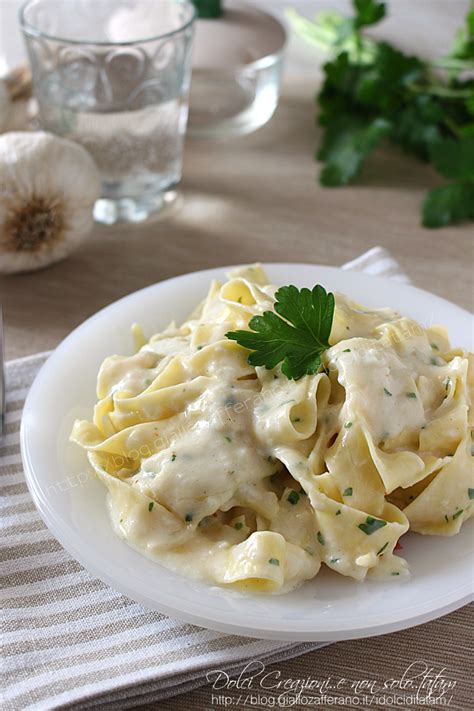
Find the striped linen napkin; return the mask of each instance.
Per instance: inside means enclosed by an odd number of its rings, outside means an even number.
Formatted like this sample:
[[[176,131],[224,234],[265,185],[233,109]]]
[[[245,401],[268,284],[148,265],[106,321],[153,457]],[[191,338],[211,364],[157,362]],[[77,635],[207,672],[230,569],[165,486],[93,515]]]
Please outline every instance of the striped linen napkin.
[[[43,353],[11,362],[6,366],[7,404],[4,436],[0,440],[1,531],[3,610],[3,710],[52,709],[72,705],[75,709],[100,708],[123,709],[173,696],[206,683],[206,671],[218,668],[230,674],[252,660],[264,660],[268,664],[300,655],[323,646],[328,643],[285,643],[228,635],[203,629],[146,609],[94,578],[62,548],[46,527],[36,510],[26,486],[20,456],[19,433],[22,408],[29,387],[48,354]],[[408,281],[397,262],[382,248],[376,247],[343,267]]]

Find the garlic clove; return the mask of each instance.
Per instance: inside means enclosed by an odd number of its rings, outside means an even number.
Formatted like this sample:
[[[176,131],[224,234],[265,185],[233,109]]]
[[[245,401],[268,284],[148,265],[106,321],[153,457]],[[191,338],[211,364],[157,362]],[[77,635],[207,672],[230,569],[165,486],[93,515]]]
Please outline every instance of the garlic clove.
[[[11,110],[11,103],[10,94],[8,90],[6,82],[2,79],[0,79],[0,133],[6,130],[9,122]]]
[[[68,140],[43,132],[12,132],[0,135],[0,273],[11,273],[38,269],[63,259],[87,236],[93,224],[92,206],[100,194],[101,181],[99,172],[92,158],[84,148]]]

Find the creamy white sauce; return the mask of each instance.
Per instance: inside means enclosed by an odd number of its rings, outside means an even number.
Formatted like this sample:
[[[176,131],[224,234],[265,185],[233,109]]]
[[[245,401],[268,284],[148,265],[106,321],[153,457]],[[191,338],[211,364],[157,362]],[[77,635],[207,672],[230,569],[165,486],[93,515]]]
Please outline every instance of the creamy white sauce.
[[[213,283],[207,299],[182,327],[172,326],[153,337],[131,357],[112,356],[104,361],[98,377],[98,398],[93,423],[76,422],[72,438],[87,449],[92,466],[109,491],[109,511],[114,530],[136,549],[188,577],[249,592],[282,593],[317,575],[322,562],[335,571],[362,581],[365,577],[398,580],[409,575],[405,561],[393,553],[397,542],[410,526],[418,532],[452,536],[472,513],[474,487],[470,441],[470,415],[472,403],[472,367],[464,351],[450,352],[445,332],[436,328],[427,330],[389,309],[369,310],[338,294],[329,350],[324,355],[325,371],[296,381],[285,378],[279,367],[271,371],[248,365],[246,350],[226,338],[227,331],[247,327],[250,318],[272,308],[275,290],[259,266],[238,269],[224,285]]]

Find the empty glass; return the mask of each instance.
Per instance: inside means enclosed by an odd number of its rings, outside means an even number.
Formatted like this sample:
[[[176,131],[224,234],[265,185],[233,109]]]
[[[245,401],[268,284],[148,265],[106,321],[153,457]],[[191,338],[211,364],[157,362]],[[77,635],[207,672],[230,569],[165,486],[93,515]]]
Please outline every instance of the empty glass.
[[[182,175],[182,152],[188,112],[188,95],[191,71],[191,50],[195,12],[193,4],[186,0],[29,0],[20,11],[20,20],[28,51],[41,124],[44,129],[76,141],[89,151],[103,175],[102,197],[95,205],[94,215],[97,221],[107,223],[140,221],[172,202]]]

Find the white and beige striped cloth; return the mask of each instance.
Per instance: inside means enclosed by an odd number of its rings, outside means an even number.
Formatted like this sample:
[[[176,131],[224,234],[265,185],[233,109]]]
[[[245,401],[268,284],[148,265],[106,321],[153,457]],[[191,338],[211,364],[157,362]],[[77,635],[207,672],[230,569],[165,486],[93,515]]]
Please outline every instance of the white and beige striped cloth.
[[[3,709],[19,710],[70,707],[84,709],[93,707],[123,709],[166,698],[206,683],[206,671],[218,668],[230,673],[253,659],[265,660],[269,663],[297,656],[326,644],[290,644],[226,635],[196,627],[148,610],[123,596],[92,576],[64,550],[47,529],[36,510],[26,487],[20,456],[19,431],[22,408],[28,389],[48,354],[39,354],[6,364],[7,404],[4,436],[0,438],[1,537],[2,585]],[[397,262],[382,248],[376,247],[343,267],[407,281]]]

